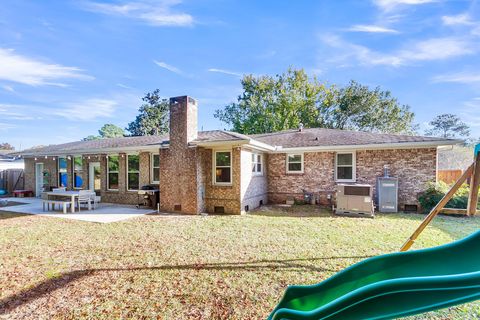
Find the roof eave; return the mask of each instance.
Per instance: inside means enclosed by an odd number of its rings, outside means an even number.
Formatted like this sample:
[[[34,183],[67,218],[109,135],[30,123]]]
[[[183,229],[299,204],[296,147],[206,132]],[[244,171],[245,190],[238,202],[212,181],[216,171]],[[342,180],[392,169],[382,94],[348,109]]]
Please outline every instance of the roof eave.
[[[48,151],[28,152],[19,152],[15,155],[26,157],[43,156],[66,156],[70,155],[93,154],[107,154],[129,152],[147,152],[156,151],[161,148],[160,144],[156,145],[137,146],[125,147],[106,148],[94,149],[84,149],[64,150]]]
[[[295,147],[290,148],[276,147],[274,153],[302,152],[329,151],[356,150],[368,150],[391,149],[404,149],[427,148],[435,148],[443,146],[455,145],[458,144],[463,143],[463,140],[440,140],[438,141],[408,142],[392,143],[353,145],[323,146]]]

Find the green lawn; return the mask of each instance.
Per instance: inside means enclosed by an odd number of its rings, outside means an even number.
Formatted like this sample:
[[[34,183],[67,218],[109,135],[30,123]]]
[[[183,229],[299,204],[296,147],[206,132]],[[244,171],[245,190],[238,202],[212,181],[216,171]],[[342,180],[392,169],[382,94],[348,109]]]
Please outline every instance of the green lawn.
[[[26,318],[37,319],[60,318],[110,319],[114,318],[161,319],[261,319],[266,317],[278,301],[288,284],[314,284],[366,257],[396,251],[420,222],[423,216],[402,214],[382,215],[374,219],[360,219],[333,217],[328,212],[320,212],[308,205],[287,209],[263,210],[247,216],[146,216],[113,224],[98,224],[53,218],[0,213],[0,318]],[[466,235],[480,228],[480,218],[462,218],[438,217],[419,239],[413,248],[427,247],[449,242]],[[480,315],[480,303],[473,303],[422,316],[418,319],[478,319]]]

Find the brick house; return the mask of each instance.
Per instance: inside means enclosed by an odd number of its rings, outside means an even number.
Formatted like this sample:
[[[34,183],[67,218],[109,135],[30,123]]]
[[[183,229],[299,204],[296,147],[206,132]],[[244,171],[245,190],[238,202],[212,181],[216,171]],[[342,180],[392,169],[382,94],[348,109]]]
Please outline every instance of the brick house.
[[[38,197],[42,190],[58,186],[65,186],[69,189],[92,189],[102,196],[102,202],[137,204],[137,190],[145,185],[156,184],[160,191],[160,209],[166,211],[176,211],[191,214],[221,212],[239,214],[267,203],[284,203],[288,197],[302,197],[302,188],[315,193],[322,204],[328,204],[337,183],[367,183],[374,185],[377,177],[382,175],[384,165],[389,165],[391,174],[399,178],[399,210],[406,204],[417,204],[417,193],[423,190],[426,182],[436,180],[437,150],[444,146],[458,144],[457,140],[415,136],[397,135],[326,129],[301,129],[249,136],[227,131],[197,131],[197,102],[189,96],[170,98],[170,135],[159,136],[128,137],[75,142],[27,150],[21,153],[25,161],[25,180],[26,188],[34,191]]]

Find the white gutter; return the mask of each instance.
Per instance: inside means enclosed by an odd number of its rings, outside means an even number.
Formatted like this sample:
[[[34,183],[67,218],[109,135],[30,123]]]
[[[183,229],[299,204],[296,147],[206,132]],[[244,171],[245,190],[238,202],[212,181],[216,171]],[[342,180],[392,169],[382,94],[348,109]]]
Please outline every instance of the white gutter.
[[[323,152],[331,151],[354,150],[367,150],[390,149],[404,149],[427,148],[436,148],[441,146],[454,145],[464,142],[461,140],[443,140],[439,141],[409,142],[375,144],[353,145],[324,146],[299,147],[289,148],[284,148],[278,145],[273,153],[305,152],[325,151]]]
[[[105,154],[124,153],[136,151],[137,152],[156,152],[161,148],[161,144],[154,146],[140,146],[124,147],[112,148],[90,149],[62,150],[43,152],[35,152],[25,153],[19,152],[18,154],[24,157],[31,157],[52,156],[60,156],[77,155],[84,154],[86,155]]]

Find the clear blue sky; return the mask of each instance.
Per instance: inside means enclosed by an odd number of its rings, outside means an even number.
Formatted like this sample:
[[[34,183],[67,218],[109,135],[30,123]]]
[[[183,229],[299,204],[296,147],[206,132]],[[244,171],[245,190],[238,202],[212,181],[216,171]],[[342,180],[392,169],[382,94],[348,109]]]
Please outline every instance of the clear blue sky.
[[[437,114],[449,112],[458,114],[472,127],[474,136],[480,136],[480,5],[477,1],[447,0],[265,1],[175,0],[87,1],[77,0],[47,1],[3,0],[0,9],[0,142],[10,142],[18,149],[34,145],[61,143],[80,139],[96,132],[105,123],[113,123],[123,127],[135,117],[143,95],[157,87],[165,97],[187,94],[199,100],[199,126],[204,129],[221,129],[226,126],[213,117],[214,110],[235,100],[241,90],[240,75],[246,73],[274,75],[291,66],[301,68],[323,80],[342,85],[353,79],[365,84],[390,90],[403,103],[410,105],[416,114],[416,120],[424,129],[427,122]]]

